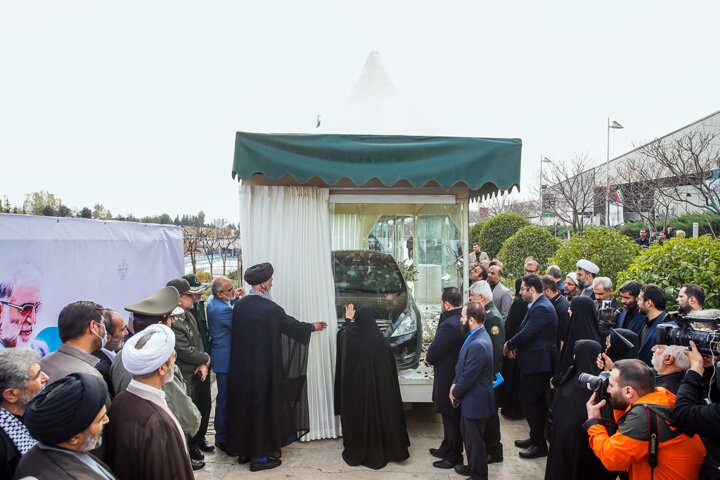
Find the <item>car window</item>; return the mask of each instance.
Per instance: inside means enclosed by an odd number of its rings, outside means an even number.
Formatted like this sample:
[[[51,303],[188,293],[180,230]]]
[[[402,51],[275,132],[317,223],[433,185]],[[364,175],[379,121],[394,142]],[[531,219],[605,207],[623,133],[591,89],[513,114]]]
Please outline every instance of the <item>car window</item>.
[[[336,290],[341,292],[346,291],[369,293],[400,293],[405,291],[405,286],[397,264],[391,255],[366,251],[357,252],[333,252],[334,278]]]

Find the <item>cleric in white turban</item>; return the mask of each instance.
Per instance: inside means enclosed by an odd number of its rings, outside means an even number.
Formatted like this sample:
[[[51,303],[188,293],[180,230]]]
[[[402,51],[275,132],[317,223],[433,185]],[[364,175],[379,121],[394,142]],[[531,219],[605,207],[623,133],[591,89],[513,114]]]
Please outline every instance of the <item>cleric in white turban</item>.
[[[133,377],[126,390],[116,396],[109,410],[110,423],[106,429],[107,461],[118,478],[132,480],[140,478],[193,480],[194,478],[181,426],[167,405],[162,385],[172,381],[176,354],[174,333],[168,326],[153,323],[127,341],[122,352],[122,364]]]
[[[586,259],[580,259],[577,263],[576,278],[579,284],[581,290],[581,295],[588,296],[594,300],[595,298],[594,292],[592,287],[593,281],[601,269],[596,264]]]

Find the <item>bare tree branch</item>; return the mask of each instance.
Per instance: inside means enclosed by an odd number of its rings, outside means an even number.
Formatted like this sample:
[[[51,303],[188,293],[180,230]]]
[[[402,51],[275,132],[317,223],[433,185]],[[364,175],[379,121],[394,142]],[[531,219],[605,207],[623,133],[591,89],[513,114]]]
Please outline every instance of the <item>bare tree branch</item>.
[[[596,182],[594,169],[590,168],[587,154],[575,154],[568,163],[551,160],[549,165],[543,173],[543,184],[547,185],[542,191],[542,211],[551,213],[564,222],[572,226],[573,231],[582,231],[587,221],[585,217],[592,214],[595,201],[595,192]],[[540,197],[540,185],[536,189],[536,195]]]

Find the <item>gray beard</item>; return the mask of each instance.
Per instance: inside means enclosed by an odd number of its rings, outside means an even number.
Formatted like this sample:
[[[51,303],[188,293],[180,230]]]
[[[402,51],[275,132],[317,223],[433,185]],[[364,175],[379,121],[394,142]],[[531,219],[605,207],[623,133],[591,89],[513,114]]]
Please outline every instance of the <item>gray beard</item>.
[[[102,434],[95,436],[85,433],[85,439],[83,443],[78,449],[83,452],[88,452],[93,450],[99,447],[102,443]]]

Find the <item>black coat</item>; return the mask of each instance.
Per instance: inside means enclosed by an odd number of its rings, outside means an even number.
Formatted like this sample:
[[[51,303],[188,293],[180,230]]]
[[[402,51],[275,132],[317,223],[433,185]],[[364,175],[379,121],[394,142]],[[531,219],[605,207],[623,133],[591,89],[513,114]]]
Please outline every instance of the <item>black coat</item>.
[[[408,448],[410,444],[406,426],[394,354],[386,339],[379,330],[372,309],[368,307],[362,307],[357,310],[354,321],[346,320],[345,325],[338,333],[335,390],[335,412],[341,416],[344,449],[342,456],[346,463],[351,466],[362,465],[374,469],[383,468],[388,462],[406,460],[409,456]]]
[[[573,347],[573,364],[559,376],[552,408],[552,427],[550,437],[550,446],[546,465],[545,480],[611,480],[617,475],[607,471],[589,446],[588,437],[582,426],[587,417],[586,403],[593,393],[580,387],[577,379],[580,373],[598,374],[599,370],[596,365],[596,358],[602,349],[599,343],[593,340],[578,340]]]
[[[253,458],[265,457],[272,452],[279,452],[284,444],[293,437],[300,438],[309,431],[309,417],[306,386],[307,348],[313,328],[312,324],[301,322],[286,314],[282,308],[271,300],[259,295],[247,295],[235,303],[233,310],[230,367],[227,392],[227,441],[228,449]]]
[[[542,293],[530,306],[518,332],[506,342],[509,350],[517,349],[518,368],[525,375],[530,375],[538,373],[553,373],[557,360],[557,315],[550,301]]]
[[[499,401],[503,414],[514,417],[522,417],[523,415],[519,401],[520,379],[519,381],[520,371],[517,365],[517,359],[512,359],[507,357],[503,359],[502,371],[502,375],[505,381],[498,388]],[[519,295],[515,299],[511,305],[505,325],[505,334],[506,338],[511,338],[518,332],[523,319],[527,312],[528,306]]]
[[[449,393],[455,373],[455,367],[465,336],[462,332],[460,321],[462,307],[441,313],[435,336],[426,354],[426,361],[434,367],[433,393],[432,397],[436,412],[445,415],[459,415],[458,409],[453,408],[449,399]]]
[[[594,303],[589,297],[583,296],[577,296],[572,299],[570,306],[572,316],[564,347],[560,353],[553,384],[557,386],[559,379],[557,377],[569,369],[573,364],[573,358],[575,343],[580,340],[593,340],[599,344],[601,341],[596,320],[596,309]]]
[[[693,370],[688,370],[677,393],[673,414],[673,424],[688,434],[699,434],[705,441],[707,453],[701,472],[700,478],[704,480],[711,479],[720,479],[720,428],[720,403],[706,404],[704,400],[705,394],[703,387],[703,377]]]
[[[554,298],[550,300],[555,309],[558,319],[558,350],[560,352],[561,342],[566,342],[567,337],[570,324],[570,318],[569,314],[570,302],[565,297],[559,294]]]

